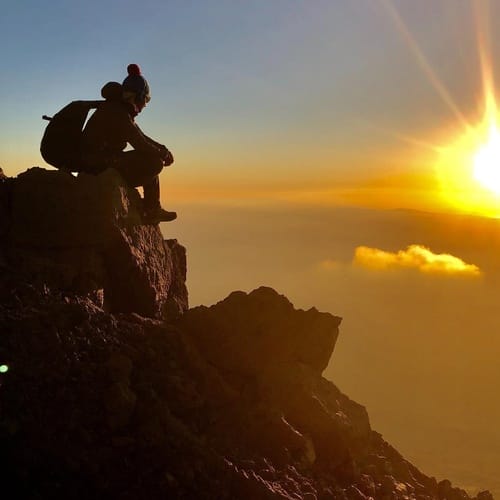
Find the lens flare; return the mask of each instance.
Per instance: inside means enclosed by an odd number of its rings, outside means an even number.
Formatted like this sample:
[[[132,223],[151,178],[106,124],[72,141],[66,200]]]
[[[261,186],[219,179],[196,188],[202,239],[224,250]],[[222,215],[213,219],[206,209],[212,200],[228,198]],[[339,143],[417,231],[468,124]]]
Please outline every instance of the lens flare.
[[[4,373],[8,372],[9,368],[7,365],[0,365],[0,373]]]

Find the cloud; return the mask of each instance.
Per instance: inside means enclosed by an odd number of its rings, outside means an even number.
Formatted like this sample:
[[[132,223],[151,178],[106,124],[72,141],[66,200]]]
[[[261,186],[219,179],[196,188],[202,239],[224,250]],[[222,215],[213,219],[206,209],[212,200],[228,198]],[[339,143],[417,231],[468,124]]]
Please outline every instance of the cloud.
[[[387,252],[379,249],[362,246],[356,247],[354,258],[354,264],[370,269],[381,270],[398,268],[415,269],[423,273],[444,274],[475,276],[480,276],[481,270],[475,265],[466,263],[458,257],[448,254],[439,254],[433,253],[430,249],[420,245],[409,245],[406,250],[401,250],[397,252]]]

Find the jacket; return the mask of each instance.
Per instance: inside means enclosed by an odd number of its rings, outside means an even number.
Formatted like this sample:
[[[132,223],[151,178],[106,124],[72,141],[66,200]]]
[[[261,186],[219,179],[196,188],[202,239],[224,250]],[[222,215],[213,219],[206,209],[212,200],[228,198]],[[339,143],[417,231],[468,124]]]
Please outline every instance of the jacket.
[[[168,151],[164,145],[158,143],[145,135],[135,122],[126,103],[113,101],[104,101],[96,110],[87,123],[83,131],[83,154],[89,158],[111,156],[122,152],[129,143],[135,150],[149,152],[163,159]]]

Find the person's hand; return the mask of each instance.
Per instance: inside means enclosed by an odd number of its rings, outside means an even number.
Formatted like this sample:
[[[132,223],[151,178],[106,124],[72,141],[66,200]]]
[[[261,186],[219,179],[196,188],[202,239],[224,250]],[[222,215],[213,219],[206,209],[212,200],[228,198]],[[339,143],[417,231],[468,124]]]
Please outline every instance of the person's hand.
[[[162,153],[162,157],[164,165],[167,166],[171,165],[174,161],[174,159],[172,153],[165,147],[163,147],[161,151]]]
[[[174,159],[172,153],[169,151],[167,151],[167,153],[163,159],[164,165],[167,166],[171,165],[174,161]]]

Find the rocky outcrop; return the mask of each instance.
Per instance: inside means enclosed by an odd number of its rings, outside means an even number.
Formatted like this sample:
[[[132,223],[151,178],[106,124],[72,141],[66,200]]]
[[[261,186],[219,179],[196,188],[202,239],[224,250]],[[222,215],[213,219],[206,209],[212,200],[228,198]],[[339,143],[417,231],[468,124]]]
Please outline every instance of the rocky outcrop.
[[[209,308],[202,306],[190,310],[183,320],[183,327],[190,332],[213,363],[245,376],[252,374],[261,374],[264,378],[277,367],[286,364],[302,365],[318,375],[326,368],[334,349],[338,334],[338,327],[342,319],[327,313],[321,313],[313,308],[308,311],[296,310],[286,297],[278,295],[273,289],[262,287],[248,295],[243,292],[234,292],[224,300]],[[229,352],[233,353],[230,359],[226,358]]]
[[[65,172],[33,168],[13,179],[4,179],[0,190],[0,232],[4,241],[2,251],[5,264],[17,270],[31,282],[45,285],[54,290],[71,291],[90,297],[99,306],[111,312],[135,312],[145,316],[160,318],[175,317],[187,309],[185,249],[174,240],[164,240],[158,226],[142,224],[140,209],[141,200],[137,191],[126,187],[118,174],[113,170],[108,170],[98,176],[80,174],[77,178]]]
[[[275,431],[284,437],[287,433],[291,441],[289,446],[283,440],[281,454],[286,457],[286,450],[301,454],[303,458],[311,463],[321,460],[334,468],[349,469],[349,449],[344,433],[348,432],[354,444],[355,433],[344,425],[344,420],[337,415],[338,405],[335,397],[330,398],[333,406],[330,410],[317,396],[319,382],[333,351],[341,319],[326,313],[321,313],[314,309],[308,311],[296,310],[288,300],[271,289],[262,287],[249,294],[234,292],[224,300],[210,308],[200,307],[191,310],[181,319],[180,327],[193,338],[197,346],[211,364],[216,367],[239,393],[257,394],[259,399],[273,406],[277,418],[274,424]],[[369,431],[368,419],[364,408],[352,402],[350,424],[358,420],[357,430],[364,439]],[[271,436],[262,439],[267,433],[260,431],[261,441],[265,448],[274,441],[273,449],[277,454],[279,446]],[[344,398],[337,391],[336,398]],[[253,437],[254,444],[259,442]]]
[[[288,499],[327,500],[411,499],[460,500],[469,498],[465,492],[421,473],[372,429],[365,408],[351,400],[321,375],[334,350],[341,319],[330,314],[295,309],[288,299],[265,286],[250,293],[235,292],[214,306],[187,310],[185,250],[174,240],[164,242],[157,227],[141,225],[138,193],[127,189],[113,171],[92,178],[34,169],[14,179],[0,179],[0,231],[2,235],[0,270],[0,435],[3,457],[2,486],[18,498],[59,499],[202,499],[233,500]],[[481,492],[477,500],[492,500],[489,492]]]

